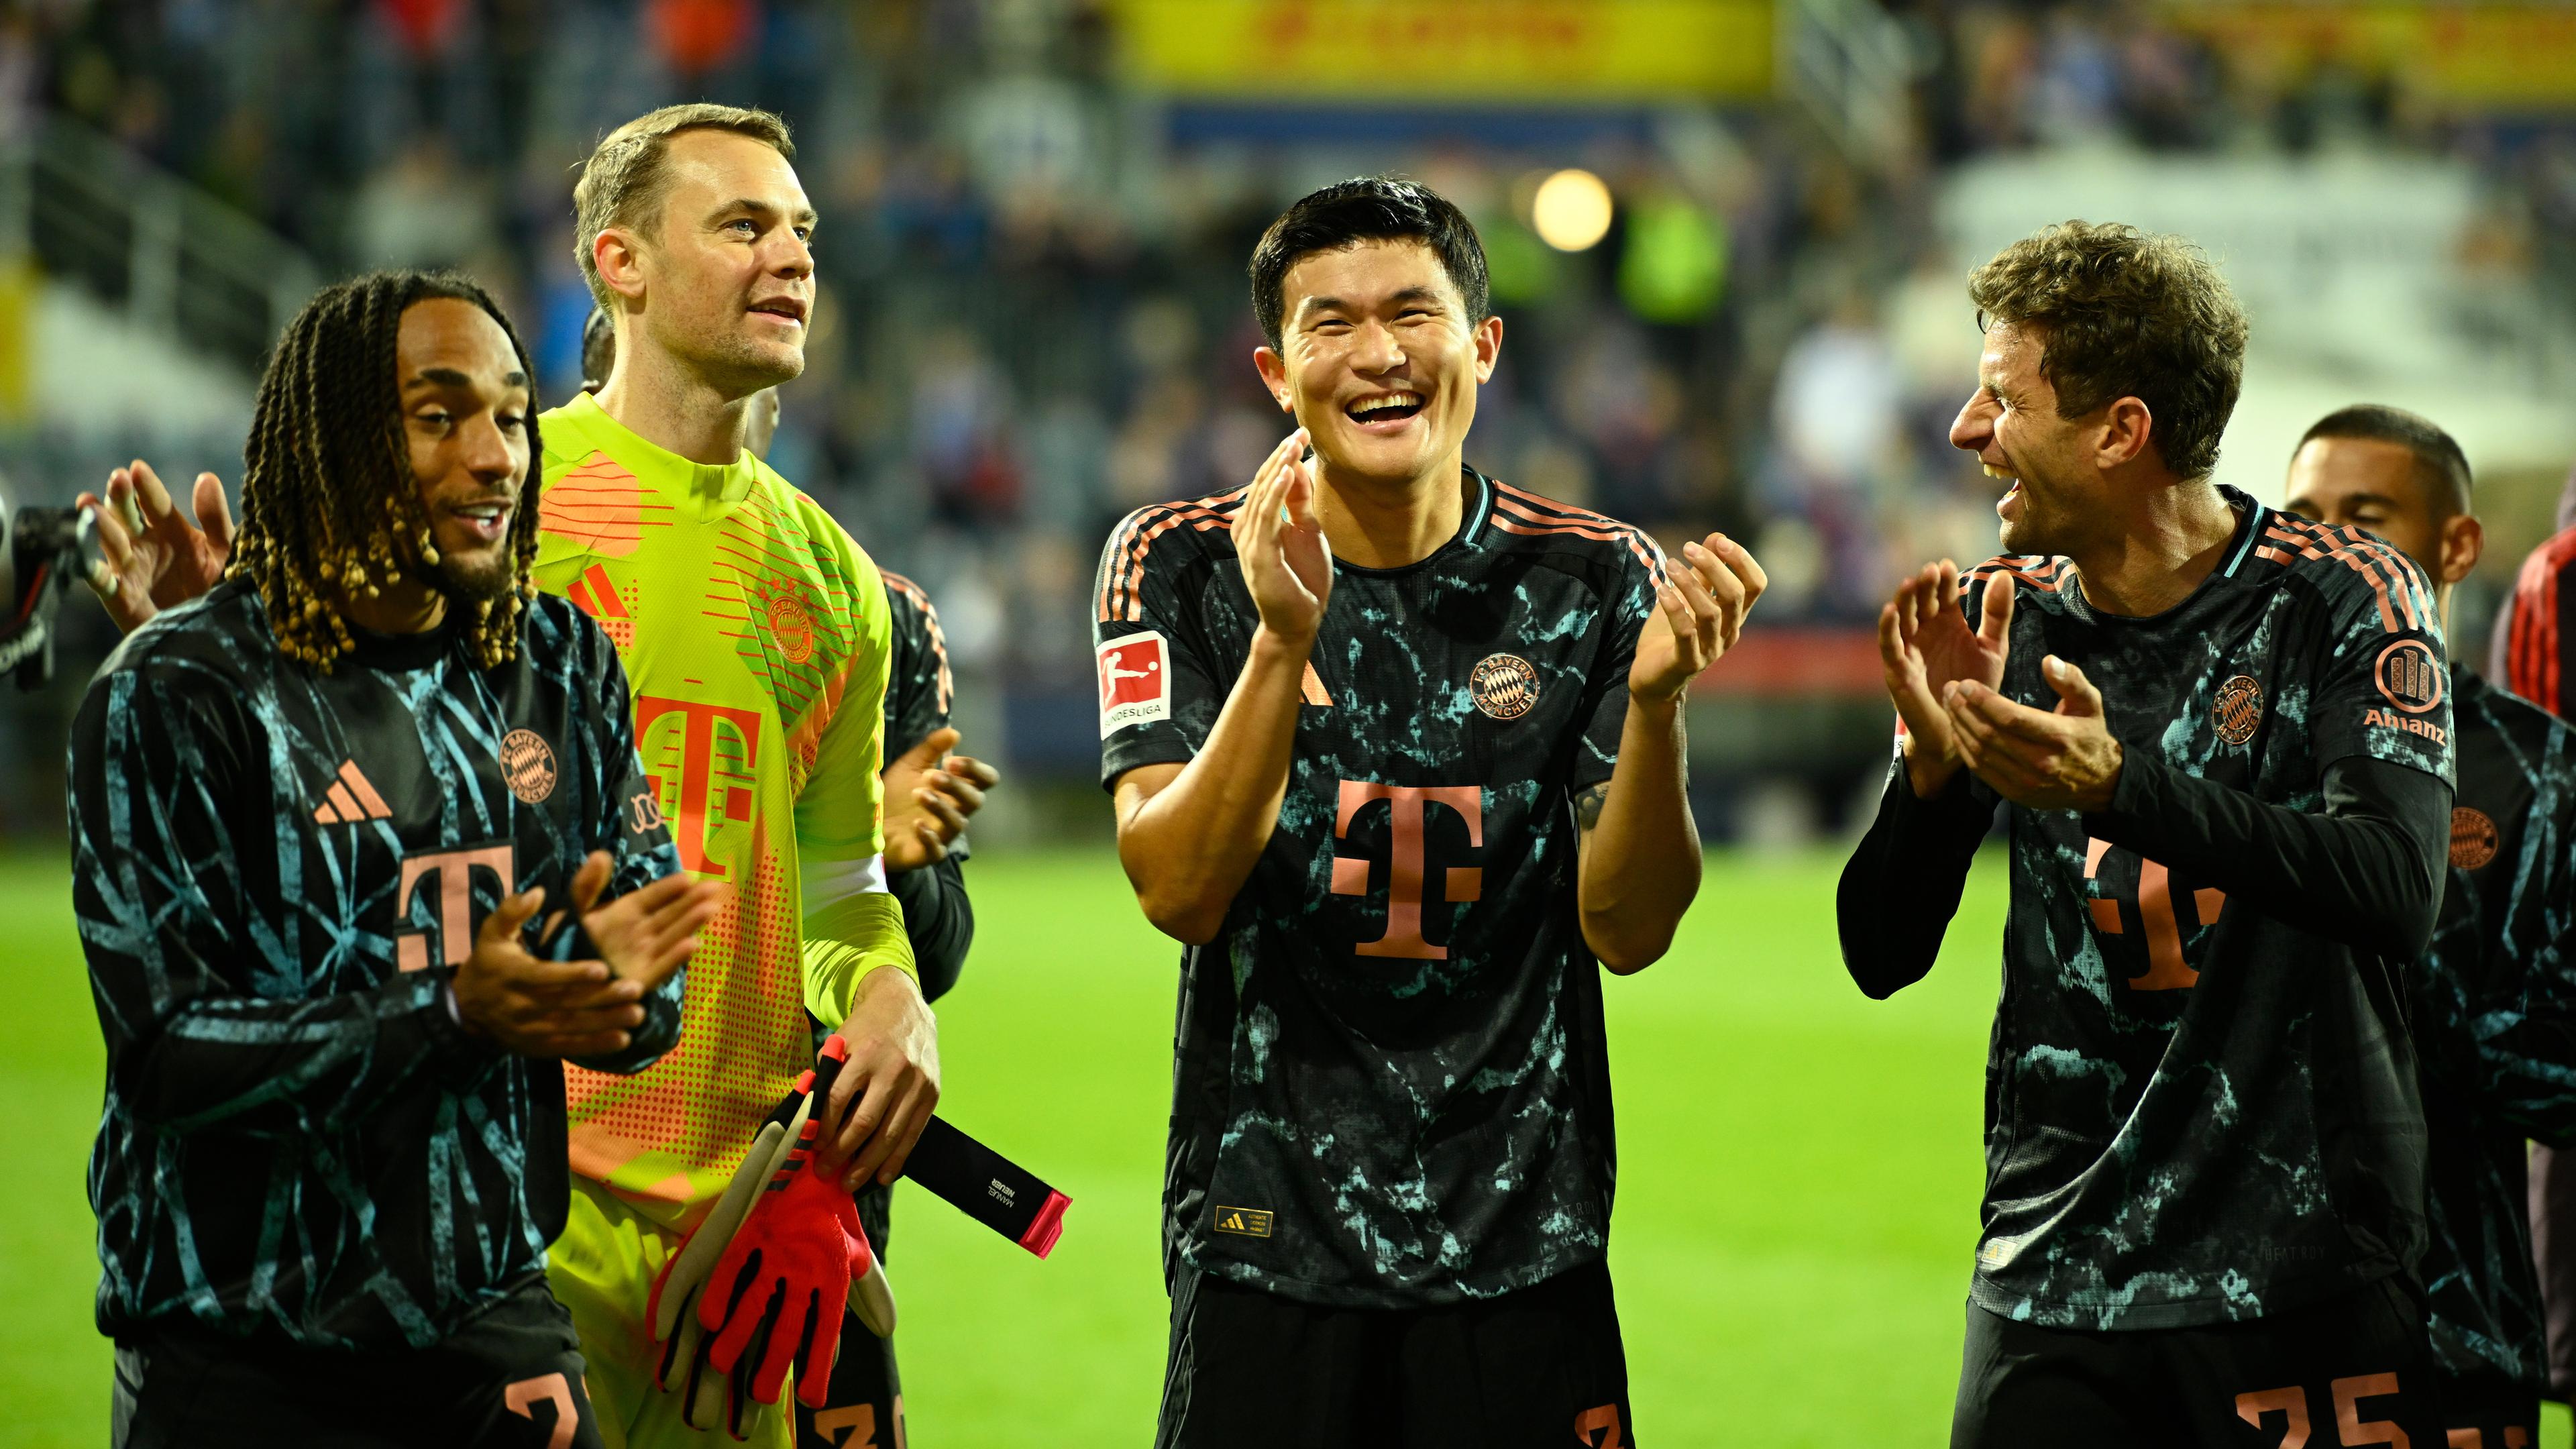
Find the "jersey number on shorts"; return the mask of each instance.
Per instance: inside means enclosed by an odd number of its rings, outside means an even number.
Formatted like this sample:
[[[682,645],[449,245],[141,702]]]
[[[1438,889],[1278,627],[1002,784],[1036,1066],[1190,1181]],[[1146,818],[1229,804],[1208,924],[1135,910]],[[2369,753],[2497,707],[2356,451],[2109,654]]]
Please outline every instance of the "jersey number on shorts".
[[[568,1449],[573,1442],[578,1421],[578,1409],[567,1378],[562,1372],[556,1372],[508,1384],[504,1397],[505,1405],[511,1412],[534,1421],[533,1405],[540,1402],[550,1403],[554,1415],[547,1449]]]
[[[2343,1377],[2330,1383],[2340,1447],[2388,1445],[2392,1449],[2411,1449],[2411,1439],[2395,1421],[2360,1418],[2360,1399],[2396,1395],[2400,1390],[2395,1373]],[[2282,1436],[2274,1449],[2305,1449],[2311,1434],[2305,1389],[2297,1385],[2272,1390],[2239,1394],[2236,1399],[2237,1415],[2245,1422],[2260,1428],[2275,1413],[2282,1417]]]

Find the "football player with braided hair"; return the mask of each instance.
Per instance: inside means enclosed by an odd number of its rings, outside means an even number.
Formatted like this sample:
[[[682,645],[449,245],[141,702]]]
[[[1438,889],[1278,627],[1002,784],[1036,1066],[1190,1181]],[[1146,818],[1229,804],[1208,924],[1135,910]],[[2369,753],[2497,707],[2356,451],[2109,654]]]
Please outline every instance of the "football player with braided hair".
[[[97,1322],[117,1343],[113,1442],[122,1448],[285,1443],[599,1445],[574,1330],[543,1274],[568,1201],[563,1060],[611,1074],[641,1071],[670,1047],[680,1026],[681,968],[716,909],[713,889],[688,882],[642,775],[617,656],[600,630],[570,605],[532,593],[527,493],[537,452],[529,364],[503,313],[477,286],[457,277],[379,272],[326,289],[285,330],[259,393],[228,577],[135,630],[89,687],[69,752],[76,911],[107,1047],[106,1103],[89,1173],[103,1266]]]
[[[395,486],[408,469],[404,426],[394,374],[369,364],[392,347],[406,308],[432,297],[473,304],[498,326],[525,370],[523,346],[488,294],[461,277],[379,275],[321,293],[285,330],[262,381],[254,428],[246,444],[244,512],[228,571],[255,584],[282,651],[327,672],[356,646],[337,600],[381,601],[411,573],[434,582],[434,591],[461,607],[457,626],[472,653],[488,668],[515,657],[517,619],[535,589],[527,575],[537,550],[534,509],[510,508],[498,552],[444,562],[433,533],[429,506],[416,490]],[[533,450],[535,419],[520,423]]]
[[[716,1375],[673,1357],[675,1322],[652,1307],[687,1241],[722,1246],[707,1226],[732,1182],[762,1177],[757,1137],[777,1101],[818,1059],[809,1019],[836,1029],[844,1044],[809,1117],[822,1125],[799,1170],[848,1194],[892,1184],[930,1118],[939,1093],[935,1029],[892,875],[947,853],[987,772],[916,747],[895,763],[918,784],[889,821],[882,805],[884,710],[901,594],[829,515],[764,464],[752,443],[755,408],[803,369],[804,323],[812,304],[812,210],[796,177],[787,124],[768,112],[704,104],[666,107],[611,131],[585,163],[574,195],[580,262],[608,322],[595,352],[615,366],[569,405],[520,422],[544,480],[533,581],[593,617],[634,681],[632,736],[647,763],[636,818],[669,819],[682,868],[723,888],[724,903],[695,958],[680,1047],[635,1076],[573,1068],[566,1079],[573,1192],[567,1228],[548,1258],[554,1287],[582,1334],[588,1381],[612,1446],[696,1441],[720,1420],[736,1437],[783,1447],[796,1437],[783,1377],[762,1376],[732,1338]],[[200,477],[193,528],[141,463],[112,475],[107,499],[83,498],[98,515],[106,568],[92,583],[125,628],[190,595],[226,541],[220,482]],[[307,531],[354,598],[413,586],[425,570],[458,579],[455,544],[399,514],[379,549],[324,502]],[[886,1341],[836,1375],[839,1314],[799,1362],[798,1400],[901,1438],[899,1383]],[[327,659],[343,640],[319,612],[300,646]],[[279,574],[283,609],[299,612],[321,592]],[[829,1237],[838,1219],[827,1213],[785,1223]]]

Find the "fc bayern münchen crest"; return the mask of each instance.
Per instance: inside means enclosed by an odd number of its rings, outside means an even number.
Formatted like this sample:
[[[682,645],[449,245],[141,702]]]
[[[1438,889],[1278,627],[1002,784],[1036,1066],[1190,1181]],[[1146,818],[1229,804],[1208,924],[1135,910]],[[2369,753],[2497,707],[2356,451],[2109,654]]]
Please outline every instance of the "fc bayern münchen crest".
[[[2259,682],[2249,675],[2237,675],[2220,686],[2213,707],[2213,722],[2219,737],[2229,745],[2242,746],[2250,740],[2260,725],[2263,711],[2263,697]]]
[[[2452,813],[2449,858],[2451,865],[2463,870],[2477,871],[2493,860],[2499,848],[2499,834],[2492,818],[2474,807],[2455,807]]]
[[[791,664],[803,664],[814,654],[815,632],[810,614],[792,586],[766,598],[762,603],[772,636],[779,650]]]
[[[1539,683],[1535,670],[1527,661],[1514,655],[1498,653],[1486,658],[1476,666],[1469,681],[1471,695],[1477,708],[1489,717],[1499,720],[1515,719],[1528,712],[1537,699]]]
[[[553,750],[542,737],[530,730],[522,728],[511,731],[500,743],[498,758],[506,785],[519,800],[530,805],[541,803],[549,797],[558,779]]]

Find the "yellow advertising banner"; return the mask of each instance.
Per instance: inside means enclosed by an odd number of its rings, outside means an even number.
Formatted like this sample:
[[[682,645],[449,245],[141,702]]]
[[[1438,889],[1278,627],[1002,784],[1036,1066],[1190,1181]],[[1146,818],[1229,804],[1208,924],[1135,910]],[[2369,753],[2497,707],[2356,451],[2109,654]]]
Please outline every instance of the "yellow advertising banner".
[[[1774,0],[1230,0],[1113,0],[1130,78],[1175,95],[1275,100],[1367,98],[1378,104],[1596,102],[1755,97],[1770,93],[1774,68]]]
[[[2404,3],[2400,0],[2352,0],[2348,3],[2287,3],[2283,0],[2169,0],[2164,9],[2168,19],[2211,40],[2234,66],[2268,77],[2294,79],[2324,62],[2338,64],[2372,74],[2393,74],[2422,96],[2471,106],[2554,110],[2576,108],[2576,5],[2515,0],[2465,0],[2461,3]]]

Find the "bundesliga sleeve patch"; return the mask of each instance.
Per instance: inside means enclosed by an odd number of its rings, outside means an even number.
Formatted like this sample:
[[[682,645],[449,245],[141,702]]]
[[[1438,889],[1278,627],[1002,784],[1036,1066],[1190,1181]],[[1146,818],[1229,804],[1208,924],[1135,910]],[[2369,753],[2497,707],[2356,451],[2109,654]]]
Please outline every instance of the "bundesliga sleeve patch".
[[[1171,690],[1166,639],[1160,632],[1149,630],[1105,641],[1098,646],[1097,655],[1101,710],[1101,737],[1105,739],[1121,727],[1170,719]]]

